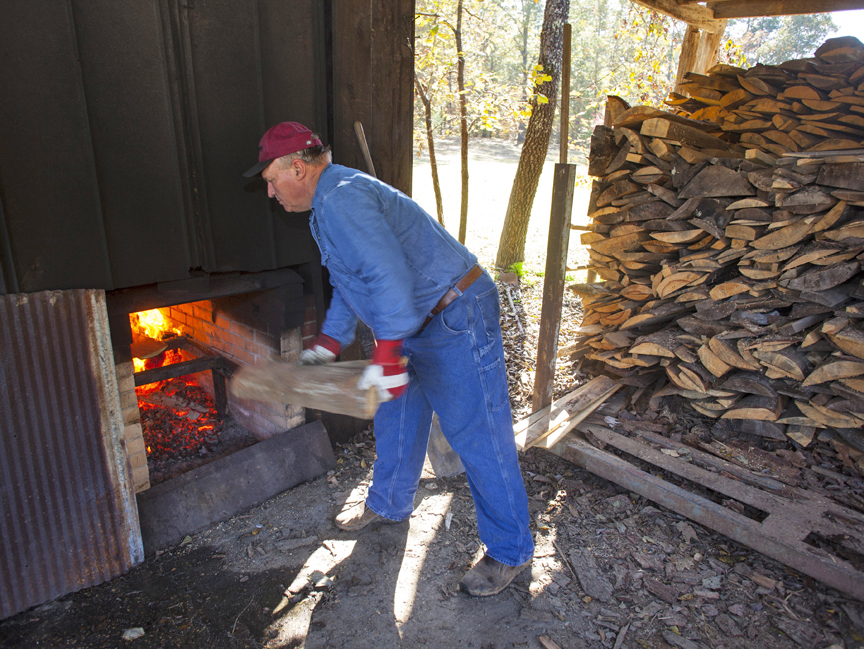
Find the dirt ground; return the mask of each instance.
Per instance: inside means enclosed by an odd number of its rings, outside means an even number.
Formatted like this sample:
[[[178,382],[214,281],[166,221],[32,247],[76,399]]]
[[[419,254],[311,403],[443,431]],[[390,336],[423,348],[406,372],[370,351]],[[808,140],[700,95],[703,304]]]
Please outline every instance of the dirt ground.
[[[195,536],[108,583],[71,594],[0,623],[0,646],[15,647],[159,648],[304,647],[308,648],[543,647],[542,636],[564,649],[589,648],[815,648],[864,646],[864,607],[815,582],[541,450],[531,449],[521,458],[537,547],[532,568],[503,593],[490,598],[472,598],[457,591],[460,577],[480,555],[471,500],[464,476],[440,479],[425,471],[410,522],[349,533],[337,530],[331,520],[344,504],[360,499],[371,478],[374,444],[368,433],[336,449],[340,465],[334,474],[301,486]],[[592,598],[573,571],[576,565],[584,581],[586,556],[597,565]],[[123,633],[142,628],[142,637],[124,642]]]
[[[427,466],[417,494],[415,512],[408,522],[349,533],[338,530],[331,520],[344,506],[360,500],[370,482],[375,453],[372,433],[368,431],[336,449],[337,471],[300,486],[190,538],[110,582],[82,590],[0,622],[0,647],[173,648],[355,648],[474,647],[478,649],[528,648],[683,649],[850,649],[864,647],[864,605],[542,450],[530,449],[521,458],[537,549],[532,567],[499,596],[475,599],[457,591],[460,578],[481,554],[470,493],[464,476],[437,479]],[[532,287],[501,291],[504,331],[513,404],[517,417],[527,413],[533,375],[532,344],[539,322],[540,277]],[[562,363],[555,393],[559,395],[580,379],[572,367]],[[484,237],[496,240],[492,225],[477,220],[470,234],[482,249]],[[564,318],[578,320],[579,303],[567,295]],[[505,174],[495,165],[486,177]],[[529,254],[541,255],[535,243]]]

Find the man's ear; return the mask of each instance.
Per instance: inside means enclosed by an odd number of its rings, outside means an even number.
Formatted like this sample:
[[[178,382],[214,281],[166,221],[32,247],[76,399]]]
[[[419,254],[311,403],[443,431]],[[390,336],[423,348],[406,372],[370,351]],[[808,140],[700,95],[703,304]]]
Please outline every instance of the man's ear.
[[[304,161],[300,159],[294,158],[291,163],[291,167],[296,179],[301,180],[305,177],[306,173],[306,165]]]

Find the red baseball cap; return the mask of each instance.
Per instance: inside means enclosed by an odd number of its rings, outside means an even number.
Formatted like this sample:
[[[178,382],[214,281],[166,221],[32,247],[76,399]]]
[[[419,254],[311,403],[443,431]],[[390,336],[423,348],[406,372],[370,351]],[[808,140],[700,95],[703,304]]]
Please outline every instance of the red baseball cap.
[[[242,175],[246,177],[258,176],[270,163],[279,158],[305,149],[314,146],[321,146],[321,142],[308,128],[297,122],[282,122],[272,127],[264,134],[259,143],[259,162]]]

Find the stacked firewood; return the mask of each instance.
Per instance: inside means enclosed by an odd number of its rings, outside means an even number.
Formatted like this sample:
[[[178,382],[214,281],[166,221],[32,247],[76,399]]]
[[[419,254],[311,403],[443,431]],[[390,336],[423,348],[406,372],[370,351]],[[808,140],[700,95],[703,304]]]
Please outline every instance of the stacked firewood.
[[[592,142],[589,174],[596,176],[589,209],[592,222],[581,241],[590,245],[591,266],[606,283],[578,286],[585,309],[581,346],[587,369],[608,374],[657,400],[669,394],[681,395],[694,410],[717,421],[717,425],[777,439],[791,438],[805,446],[826,428],[864,452],[864,302],[864,46],[856,38],[830,39],[811,59],[745,69],[717,66],[706,75],[689,75],[685,88],[691,97],[672,96],[676,114],[643,106],[631,107],[611,96],[607,108],[612,127],[597,127]]]

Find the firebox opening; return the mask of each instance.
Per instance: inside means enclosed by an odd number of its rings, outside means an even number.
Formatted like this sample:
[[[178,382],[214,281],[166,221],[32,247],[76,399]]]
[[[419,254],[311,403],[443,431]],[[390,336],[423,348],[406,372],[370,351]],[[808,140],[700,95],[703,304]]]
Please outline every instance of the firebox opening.
[[[117,341],[126,346],[126,360],[118,360],[117,369],[125,427],[126,446],[136,493],[248,446],[306,423],[303,408],[277,403],[260,403],[238,399],[227,390],[227,379],[241,365],[262,363],[277,355],[291,360],[299,354],[305,329],[314,328],[315,310],[308,307],[312,297],[304,295],[300,282],[254,293],[232,295],[130,312],[114,322],[128,333]]]
[[[227,395],[225,381],[236,365],[194,339],[195,331],[187,331],[191,337],[170,316],[171,309],[154,309],[129,315],[133,341],[131,346],[134,368],[135,390],[151,486],[255,443],[255,436],[234,420],[228,413]]]

